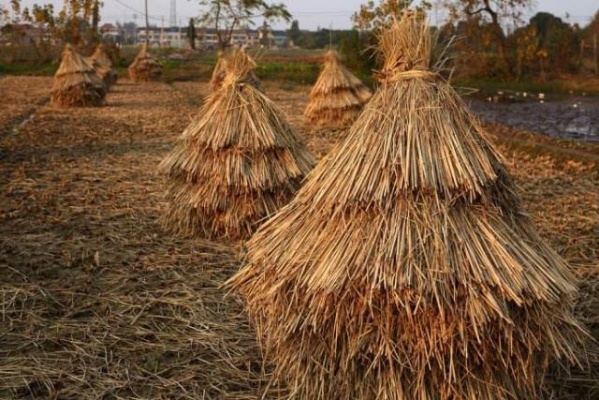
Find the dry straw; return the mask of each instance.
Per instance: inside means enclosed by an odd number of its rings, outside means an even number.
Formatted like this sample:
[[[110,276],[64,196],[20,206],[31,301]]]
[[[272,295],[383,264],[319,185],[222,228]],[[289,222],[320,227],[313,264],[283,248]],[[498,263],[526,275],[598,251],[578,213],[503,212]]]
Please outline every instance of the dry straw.
[[[221,88],[226,75],[225,67],[224,52],[220,50],[217,54],[217,61],[212,74],[210,85],[213,91],[216,91]]]
[[[331,50],[326,54],[324,67],[310,93],[310,101],[305,111],[304,116],[307,123],[314,127],[329,127],[340,128],[349,126],[356,118],[364,105],[372,96],[371,91],[355,76],[341,64],[336,53]]]
[[[104,84],[97,74],[93,67],[68,43],[64,49],[62,55],[61,63],[54,77],[54,82],[51,91],[51,100],[53,106],[60,107],[77,107],[98,106],[103,104],[106,91]]]
[[[255,61],[250,55],[246,53],[244,49],[240,48],[232,51],[228,54],[221,51],[218,52],[218,58],[211,79],[210,84],[213,91],[216,91],[222,87],[229,71],[232,67],[234,73],[236,71],[243,70],[246,75],[242,79],[251,84],[256,88],[261,89],[261,83],[254,73],[254,70],[257,65]]]
[[[499,157],[479,125],[450,85],[437,74],[443,63],[435,54],[435,40],[421,18],[409,15],[383,33],[379,47],[386,61],[380,75],[383,83],[350,130],[347,139],[315,167],[293,201],[268,220],[248,242],[247,264],[228,283],[242,294],[267,358],[274,366],[274,380],[288,383],[292,396],[299,399],[391,399],[395,400],[504,399],[537,399],[550,360],[558,359],[576,360],[575,352],[586,336],[571,312],[574,283],[567,264],[543,242],[522,210],[514,186]]]
[[[290,200],[299,187],[300,182],[312,167],[314,162],[304,143],[287,122],[281,110],[256,88],[244,79],[252,74],[245,54],[239,50],[228,56],[226,77],[221,88],[208,97],[197,118],[185,129],[172,153],[162,162],[161,167],[169,175],[170,183],[167,193],[169,202],[164,220],[165,226],[180,234],[210,237],[244,238],[252,233],[259,221],[273,213]]]
[[[112,67],[112,61],[107,53],[105,45],[101,42],[96,48],[93,54],[89,57],[88,62],[93,66],[97,73],[103,81],[108,89],[113,85],[116,84],[117,79],[117,75],[116,71]]]
[[[159,61],[148,54],[147,44],[143,44],[141,49],[133,62],[128,68],[129,75],[132,80],[136,82],[145,82],[157,80],[161,76],[163,68]]]

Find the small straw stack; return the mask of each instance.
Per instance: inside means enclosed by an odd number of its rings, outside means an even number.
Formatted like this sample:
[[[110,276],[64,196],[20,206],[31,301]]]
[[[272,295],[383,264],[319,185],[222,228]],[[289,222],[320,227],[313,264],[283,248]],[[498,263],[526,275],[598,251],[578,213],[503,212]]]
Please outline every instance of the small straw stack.
[[[104,82],[107,89],[108,89],[117,82],[117,75],[116,71],[112,68],[113,64],[111,59],[107,53],[105,45],[101,42],[96,48],[93,54],[88,58],[88,62],[93,66],[97,73]]]
[[[215,66],[210,83],[213,92],[221,88],[228,73],[230,63],[233,64],[232,69],[241,70],[245,71],[246,76],[242,77],[245,82],[250,84],[257,89],[261,89],[261,83],[255,74],[254,71],[257,65],[253,58],[242,48],[232,51],[229,55],[219,50],[217,63]]]
[[[92,66],[68,43],[64,49],[62,55],[61,63],[54,77],[54,82],[51,91],[51,102],[54,106],[63,108],[74,107],[78,107],[99,106],[103,104],[106,91],[104,84]]]
[[[242,294],[267,359],[274,365],[274,380],[287,382],[292,397],[300,399],[389,400],[538,399],[543,378],[552,359],[576,361],[576,352],[587,336],[571,312],[572,298],[576,290],[568,265],[538,236],[528,217],[521,212],[514,185],[479,124],[449,84],[438,75],[443,63],[434,50],[436,41],[421,17],[407,15],[383,33],[379,47],[386,61],[380,75],[383,83],[350,130],[347,139],[314,168],[295,198],[262,226],[247,243],[247,264],[227,283]]]
[[[304,143],[287,122],[282,111],[256,88],[244,79],[252,74],[245,53],[237,50],[227,58],[227,76],[223,83],[223,87],[208,97],[197,118],[186,128],[172,153],[162,162],[161,167],[169,176],[170,184],[167,193],[168,204],[164,220],[165,227],[179,234],[215,238],[220,237],[233,239],[246,238],[253,232],[258,222],[272,214],[291,199],[298,189],[303,178],[313,166],[314,162]]]
[[[145,82],[157,80],[161,76],[163,67],[158,60],[150,56],[147,49],[147,44],[143,44],[140,51],[133,62],[128,68],[130,78],[135,82]]]
[[[310,126],[317,127],[343,128],[352,124],[362,109],[363,105],[371,98],[372,92],[355,76],[341,64],[335,51],[329,50],[325,58],[324,67],[310,93],[310,101],[304,113],[305,120]]]

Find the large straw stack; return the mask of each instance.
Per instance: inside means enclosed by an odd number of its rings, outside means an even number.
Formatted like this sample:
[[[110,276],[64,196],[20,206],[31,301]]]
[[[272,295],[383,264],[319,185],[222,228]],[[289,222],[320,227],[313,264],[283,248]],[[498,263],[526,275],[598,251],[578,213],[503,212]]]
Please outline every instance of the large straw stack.
[[[163,67],[158,60],[154,58],[148,53],[147,44],[143,44],[141,49],[133,62],[128,68],[130,78],[135,82],[145,82],[157,80],[161,76]]]
[[[105,45],[101,42],[96,48],[93,54],[89,57],[89,61],[105,84],[108,89],[117,82],[117,75],[116,71],[112,67],[112,61],[107,53]]]
[[[54,77],[54,82],[51,91],[51,103],[57,107],[79,107],[98,106],[103,104],[106,91],[104,84],[92,66],[68,43],[64,49],[62,55],[61,63]]]
[[[228,72],[221,88],[208,97],[197,118],[184,131],[175,149],[163,162],[161,166],[169,175],[170,183],[167,193],[169,202],[164,220],[166,227],[180,234],[202,236],[211,238],[222,237],[234,239],[247,237],[252,233],[259,221],[273,213],[290,200],[297,190],[303,177],[313,167],[313,160],[301,138],[296,135],[280,109],[244,78],[250,75],[244,53],[237,52],[228,57]]]
[[[362,109],[363,105],[371,98],[372,93],[363,83],[341,64],[336,53],[331,50],[326,55],[324,67],[310,93],[310,101],[304,113],[305,121],[314,127],[324,127],[343,128],[352,124]]]
[[[434,40],[421,18],[404,17],[382,35],[380,49],[387,60],[381,73],[382,85],[350,130],[347,139],[313,170],[294,200],[267,221],[248,242],[247,265],[228,282],[244,296],[250,317],[255,324],[267,359],[274,364],[274,378],[286,380],[294,399],[394,399],[398,400],[515,399],[536,399],[549,361],[556,358],[575,359],[574,352],[585,334],[571,314],[571,301],[575,288],[567,264],[543,242],[521,209],[512,181],[481,128],[450,85],[437,74],[439,64],[433,58]]]

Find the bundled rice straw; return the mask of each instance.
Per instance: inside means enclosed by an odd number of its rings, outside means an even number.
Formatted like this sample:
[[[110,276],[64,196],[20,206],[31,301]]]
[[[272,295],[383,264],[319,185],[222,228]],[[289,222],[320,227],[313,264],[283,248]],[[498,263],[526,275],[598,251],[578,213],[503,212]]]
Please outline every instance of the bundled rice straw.
[[[212,76],[210,83],[212,90],[216,91],[222,87],[225,79],[230,68],[228,65],[231,64],[233,70],[237,69],[238,70],[242,69],[246,75],[242,78],[245,82],[250,84],[259,89],[261,88],[261,83],[254,73],[256,63],[250,55],[246,53],[244,49],[240,48],[235,50],[228,54],[221,51],[218,52],[218,58]]]
[[[568,265],[541,240],[528,217],[522,213],[512,181],[482,129],[450,85],[437,74],[443,63],[432,58],[435,40],[421,18],[405,16],[382,35],[379,49],[387,60],[381,73],[382,85],[351,128],[347,139],[315,167],[294,199],[257,230],[248,243],[247,264],[228,283],[243,295],[250,318],[255,324],[267,360],[274,364],[274,380],[286,381],[294,399],[440,399],[537,399],[550,359],[576,360],[575,351],[587,336],[570,311],[575,287]]]
[[[103,104],[106,91],[106,88],[94,69],[69,43],[64,48],[62,55],[61,63],[54,77],[54,82],[51,92],[51,103],[57,107],[77,107],[98,106]]]
[[[116,84],[117,79],[117,75],[116,71],[112,69],[112,61],[106,51],[105,45],[101,42],[96,48],[93,54],[89,57],[89,61],[105,84],[107,89],[112,85]]]
[[[210,85],[213,91],[215,91],[221,88],[226,75],[225,67],[224,52],[222,51],[218,51],[217,56],[217,61],[212,74]]]
[[[222,88],[210,95],[201,109],[198,118],[187,127],[174,150],[163,162],[160,167],[168,173],[171,182],[167,192],[169,203],[164,220],[165,226],[180,234],[213,237],[242,238],[248,236],[255,228],[257,222],[273,213],[290,200],[297,190],[303,178],[312,167],[314,162],[304,143],[287,122],[282,112],[252,84],[248,84],[244,78],[250,75],[249,64],[244,61],[244,54],[234,54],[228,58],[227,75]]]
[[[148,54],[147,44],[143,44],[140,51],[133,62],[128,68],[129,74],[131,79],[136,82],[146,82],[156,80],[161,76],[163,68],[159,61]]]
[[[333,127],[340,128],[349,126],[355,120],[362,108],[372,95],[371,91],[356,77],[341,64],[336,53],[331,50],[326,55],[324,67],[310,93],[310,101],[305,111],[304,116],[306,120],[311,126],[322,127]]]

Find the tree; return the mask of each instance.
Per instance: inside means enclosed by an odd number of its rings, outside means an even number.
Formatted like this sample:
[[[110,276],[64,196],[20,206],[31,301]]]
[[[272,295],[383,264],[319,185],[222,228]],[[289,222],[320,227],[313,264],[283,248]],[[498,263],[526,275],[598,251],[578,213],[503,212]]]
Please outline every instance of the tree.
[[[515,44],[516,56],[515,73],[516,80],[519,81],[525,72],[530,72],[534,67],[534,63],[539,55],[538,46],[538,30],[533,26],[528,26],[516,30],[512,35],[511,39]]]
[[[344,64],[353,71],[356,71],[361,79],[366,79],[370,77],[373,70],[377,69],[378,66],[376,62],[375,51],[375,45],[376,39],[372,33],[368,32],[362,32],[355,30],[341,32],[339,39],[339,51],[342,55]]]
[[[353,14],[352,19],[356,28],[364,30],[378,29],[388,25],[394,19],[399,19],[403,11],[410,8],[414,8],[418,11],[425,11],[431,8],[430,2],[425,0],[419,1],[419,5],[415,6],[415,0],[379,0],[379,4],[375,4],[374,0],[370,0],[365,4],[361,5],[359,11]]]
[[[103,5],[102,0],[66,0],[61,10],[56,15],[53,4],[33,4],[32,9],[25,8],[21,11],[19,7],[19,0],[11,0],[13,12],[19,11],[24,20],[45,26],[52,37],[76,44],[89,43],[98,40],[98,27],[100,19],[100,10]]]
[[[302,34],[300,29],[299,26],[299,21],[297,20],[293,20],[291,24],[290,28],[287,33],[289,38],[293,43],[295,45],[297,45],[298,40]]]
[[[451,13],[454,18],[464,17],[467,19],[480,16],[484,19],[488,19],[491,27],[498,55],[499,66],[506,76],[512,76],[512,70],[511,63],[507,54],[507,38],[502,28],[501,24],[506,19],[513,23],[521,21],[522,12],[532,4],[532,0],[454,0],[446,2]]]
[[[563,72],[573,72],[577,63],[575,61],[578,53],[579,45],[579,38],[576,34],[571,26],[552,14],[544,12],[539,12],[530,19],[530,26],[538,32],[537,39],[539,50],[544,52],[551,71],[556,73]]]
[[[187,40],[188,38],[190,48],[194,50],[196,49],[195,43],[197,35],[196,36],[196,31],[194,22],[194,18],[190,18],[189,23],[187,30]]]
[[[216,31],[219,49],[223,50],[229,46],[231,42],[233,32],[241,23],[253,24],[253,18],[262,17],[267,21],[281,19],[288,21],[291,19],[291,15],[284,4],[269,4],[264,0],[200,0],[200,5],[207,8],[205,12],[200,16],[199,21],[208,26],[212,26]]]

